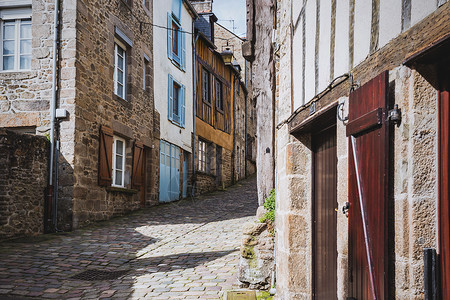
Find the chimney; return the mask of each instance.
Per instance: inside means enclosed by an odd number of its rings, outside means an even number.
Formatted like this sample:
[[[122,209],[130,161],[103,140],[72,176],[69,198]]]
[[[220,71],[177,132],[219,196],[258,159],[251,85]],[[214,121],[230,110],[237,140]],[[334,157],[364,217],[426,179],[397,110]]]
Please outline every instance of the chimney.
[[[212,13],[212,8],[213,0],[190,0],[191,3],[197,12],[197,13],[201,14],[202,13]]]

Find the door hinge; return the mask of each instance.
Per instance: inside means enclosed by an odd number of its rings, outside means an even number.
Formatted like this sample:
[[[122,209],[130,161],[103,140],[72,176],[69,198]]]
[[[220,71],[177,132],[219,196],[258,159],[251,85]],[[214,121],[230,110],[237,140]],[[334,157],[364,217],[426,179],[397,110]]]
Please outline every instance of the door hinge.
[[[401,115],[401,111],[398,107],[398,104],[395,104],[393,109],[391,110],[389,110],[388,115],[386,121],[390,121],[395,125],[400,126],[401,120],[402,119]]]

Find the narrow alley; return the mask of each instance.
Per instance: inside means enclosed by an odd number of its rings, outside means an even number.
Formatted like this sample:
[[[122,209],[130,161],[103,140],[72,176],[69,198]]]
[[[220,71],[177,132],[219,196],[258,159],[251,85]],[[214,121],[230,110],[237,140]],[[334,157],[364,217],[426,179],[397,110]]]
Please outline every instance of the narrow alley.
[[[133,299],[219,299],[220,291],[235,288],[237,284],[237,272],[242,224],[253,219],[257,207],[256,178],[252,177],[224,191],[147,209],[69,233],[61,233],[5,242],[0,245],[0,299],[27,299],[33,297],[41,299],[97,299],[102,298]]]

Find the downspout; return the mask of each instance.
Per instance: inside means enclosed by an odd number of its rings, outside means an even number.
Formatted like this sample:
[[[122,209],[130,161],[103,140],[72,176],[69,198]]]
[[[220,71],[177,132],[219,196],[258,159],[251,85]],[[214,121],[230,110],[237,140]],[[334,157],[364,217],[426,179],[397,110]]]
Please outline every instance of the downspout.
[[[196,58],[196,43],[198,39],[199,35],[195,34],[195,26],[193,20],[192,25],[192,29],[193,37],[192,41],[193,55],[193,126],[192,149],[192,186],[191,195],[192,199],[195,195],[196,173],[196,166],[195,162],[196,152],[196,134],[195,136],[196,128],[196,105],[197,99],[196,97],[197,93],[196,70],[197,61]]]
[[[247,154],[248,149],[247,142],[248,142],[247,137],[248,133],[247,132],[247,122],[248,114],[247,110],[248,105],[247,104],[248,98],[248,94],[249,93],[245,92],[245,110],[244,129],[244,146],[245,150],[244,155],[244,167],[245,179],[247,176]],[[240,89],[240,86],[239,87]]]
[[[53,59],[52,82],[52,96],[50,104],[50,117],[51,121],[50,136],[50,153],[49,176],[48,197],[47,201],[49,215],[47,215],[47,222],[51,221],[50,217],[52,216],[53,221],[53,225],[56,229],[55,211],[51,210],[56,210],[57,204],[57,200],[54,193],[54,186],[57,180],[56,176],[53,176],[55,165],[55,134],[56,112],[56,96],[57,80],[58,46],[59,5],[59,0],[56,0],[54,10],[54,28],[53,51]]]
[[[236,125],[236,107],[237,103],[236,98],[236,86],[235,88],[236,82],[236,76],[234,73],[233,83],[234,81],[232,94],[233,96],[233,146],[233,150],[231,155],[232,159],[231,161],[232,167],[232,184],[233,184],[237,181],[235,180],[236,174]],[[230,95],[231,97],[231,92]]]
[[[272,44],[273,73],[273,88],[273,126],[273,154],[274,166],[273,170],[274,174],[274,188],[278,187],[277,186],[277,166],[275,158],[275,154],[277,150],[276,138],[277,132],[275,125],[276,111],[276,69],[276,61],[275,63],[276,55],[276,40],[274,45]],[[273,262],[273,267],[271,279],[271,287],[269,291],[271,295],[276,295],[276,281],[277,275],[276,268],[277,264],[276,261],[277,235],[277,231],[275,227],[274,235],[275,235],[274,239]],[[277,3],[278,2],[274,1],[274,29],[277,30]],[[279,193],[275,192],[275,206],[274,213],[276,217],[276,211],[278,194]],[[291,1],[291,25],[292,23],[292,6],[293,1]],[[291,83],[292,81],[292,60],[291,62]],[[292,84],[291,86],[291,97],[292,95]],[[292,42],[291,45],[292,48]]]

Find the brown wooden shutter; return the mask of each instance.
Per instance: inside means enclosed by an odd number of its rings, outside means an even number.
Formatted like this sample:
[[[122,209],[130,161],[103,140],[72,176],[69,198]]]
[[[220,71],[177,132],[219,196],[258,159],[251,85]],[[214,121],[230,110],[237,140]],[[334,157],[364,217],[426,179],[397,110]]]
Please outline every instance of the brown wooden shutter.
[[[445,287],[450,287],[450,188],[450,126],[450,76],[448,72],[447,76],[442,76],[439,91],[438,105],[439,125],[439,182],[438,186],[439,190],[439,250],[441,258],[442,286],[442,299],[450,299],[450,289]]]
[[[391,299],[388,295],[388,206],[390,183],[389,161],[390,149],[389,135],[392,128],[386,120],[387,113],[390,107],[388,92],[388,72],[386,71],[376,77],[350,94],[349,103],[349,122],[346,129],[349,137],[349,242],[349,296],[359,300],[370,299]]]
[[[101,186],[110,186],[112,182],[112,158],[113,136],[113,130],[103,125],[100,129],[100,143],[99,156],[98,179],[98,184]]]
[[[144,156],[143,158],[144,152],[144,148],[143,144],[139,142],[135,142],[134,144],[133,151],[133,162],[132,179],[132,183],[133,187],[140,187],[143,183],[143,174]]]

